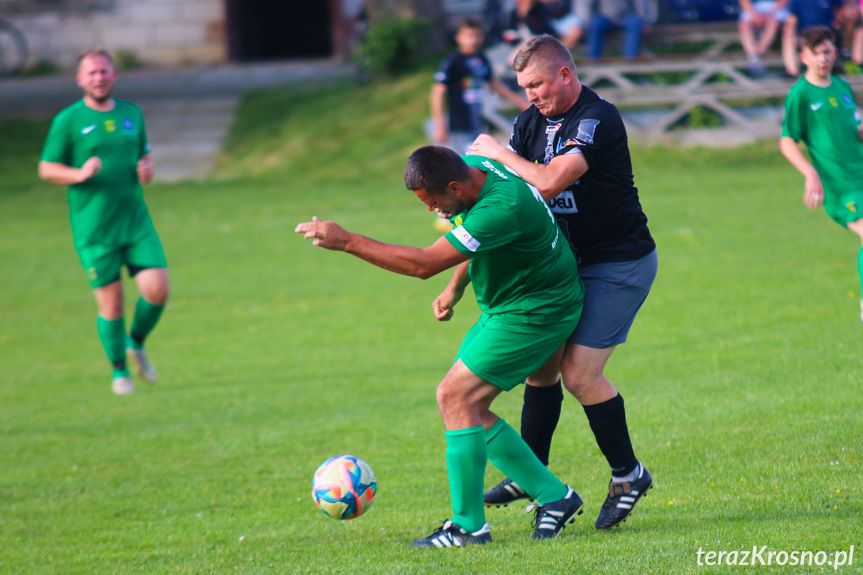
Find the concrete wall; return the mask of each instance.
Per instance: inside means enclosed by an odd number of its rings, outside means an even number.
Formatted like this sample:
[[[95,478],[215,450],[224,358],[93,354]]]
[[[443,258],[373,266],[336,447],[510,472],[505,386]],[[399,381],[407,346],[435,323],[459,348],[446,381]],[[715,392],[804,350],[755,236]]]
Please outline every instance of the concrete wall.
[[[100,45],[115,54],[119,51],[133,54],[143,63],[149,65],[174,65],[222,62],[227,58],[225,20],[223,0],[0,0],[0,18],[10,21],[24,33],[29,47],[29,66],[44,60],[65,69],[73,67],[79,52]]]

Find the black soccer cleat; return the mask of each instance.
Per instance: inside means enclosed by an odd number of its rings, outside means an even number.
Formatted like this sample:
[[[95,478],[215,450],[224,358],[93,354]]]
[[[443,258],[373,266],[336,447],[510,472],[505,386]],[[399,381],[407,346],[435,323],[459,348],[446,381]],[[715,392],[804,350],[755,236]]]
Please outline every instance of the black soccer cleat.
[[[597,529],[610,529],[625,521],[641,497],[647,495],[647,491],[652,488],[652,476],[646,468],[639,463],[639,473],[637,478],[630,482],[616,482],[612,480],[609,484],[609,494],[603,504],[595,525]]]
[[[556,537],[564,528],[567,524],[573,522],[576,515],[582,514],[583,500],[571,487],[567,485],[567,495],[562,499],[544,505],[532,504],[527,507],[528,512],[534,511],[535,515],[531,525],[536,527],[531,539],[548,539]]]
[[[509,478],[505,478],[501,483],[489,490],[484,495],[484,504],[488,507],[504,507],[513,502],[522,499],[526,499],[533,500],[520,486]]]
[[[432,547],[441,548],[462,547],[466,545],[483,544],[490,542],[492,540],[488,523],[485,523],[481,529],[472,533],[466,531],[448,519],[429,536],[421,539],[414,540],[411,544],[415,547],[420,548]]]

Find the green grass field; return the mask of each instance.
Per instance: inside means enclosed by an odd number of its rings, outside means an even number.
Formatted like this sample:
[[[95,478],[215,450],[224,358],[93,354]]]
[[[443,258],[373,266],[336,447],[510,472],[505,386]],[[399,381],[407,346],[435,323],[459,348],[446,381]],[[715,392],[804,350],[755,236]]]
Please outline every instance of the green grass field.
[[[659,248],[660,273],[627,343],[614,354],[607,372],[624,394],[635,450],[655,476],[655,487],[623,527],[607,533],[592,528],[610,476],[578,403],[568,396],[552,450],[551,468],[585,497],[585,513],[555,541],[531,542],[530,518],[520,506],[488,511],[494,542],[484,547],[444,551],[411,549],[408,544],[451,514],[444,456],[445,443],[433,393],[478,310],[468,296],[449,325],[434,322],[430,303],[447,282],[448,274],[425,281],[396,276],[346,255],[317,249],[292,232],[296,224],[317,215],[383,241],[425,246],[437,239],[430,214],[403,185],[402,172],[408,153],[424,143],[420,125],[427,112],[428,74],[418,74],[384,86],[262,93],[247,97],[214,175],[207,182],[148,186],[147,201],[168,253],[173,289],[170,305],[148,346],[161,382],[124,398],[110,394],[109,371],[95,331],[95,304],[72,247],[64,189],[36,181],[36,165],[48,122],[0,119],[0,391],[0,574],[183,573],[607,573],[832,572],[834,566],[712,567],[698,564],[698,551],[847,551],[855,545],[854,565],[839,568],[840,573],[863,572],[861,423],[863,370],[855,237],[801,204],[803,180],[781,157],[774,142],[733,150],[633,148],[637,186]],[[357,454],[373,466],[379,481],[378,498],[367,515],[347,523],[328,519],[310,501],[310,481],[317,464],[337,453]],[[500,397],[495,409],[518,428],[521,390]],[[489,466],[487,485],[502,476]]]

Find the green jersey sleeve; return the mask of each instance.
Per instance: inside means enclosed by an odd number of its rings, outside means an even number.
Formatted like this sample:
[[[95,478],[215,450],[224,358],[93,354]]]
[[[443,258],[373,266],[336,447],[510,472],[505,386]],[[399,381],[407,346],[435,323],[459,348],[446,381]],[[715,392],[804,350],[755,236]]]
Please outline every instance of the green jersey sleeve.
[[[806,99],[804,96],[804,90],[799,89],[799,84],[795,84],[791,89],[788,94],[785,101],[785,116],[783,120],[783,124],[782,137],[791,137],[795,141],[802,141],[806,134],[805,125]]]
[[[70,166],[72,165],[72,147],[73,143],[70,130],[68,126],[68,122],[69,114],[62,113],[57,115],[53,121],[47,137],[45,141],[40,159],[42,161],[58,163]]]
[[[511,206],[492,201],[483,204],[470,212],[470,216],[465,222],[446,234],[448,241],[461,253],[470,256],[480,252],[490,250],[511,243],[520,233],[519,221]]]

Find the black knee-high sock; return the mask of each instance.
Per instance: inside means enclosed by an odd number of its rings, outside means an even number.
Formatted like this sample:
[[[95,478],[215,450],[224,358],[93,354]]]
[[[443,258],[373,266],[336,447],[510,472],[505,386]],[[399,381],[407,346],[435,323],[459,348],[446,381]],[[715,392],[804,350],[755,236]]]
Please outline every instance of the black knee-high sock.
[[[598,445],[609,464],[614,476],[623,476],[633,471],[638,463],[633,451],[626,420],[623,396],[619,395],[605,402],[595,405],[583,406]]]
[[[553,435],[559,420],[563,398],[561,383],[559,379],[556,384],[548,387],[537,387],[525,385],[524,401],[521,422],[521,436],[543,464],[548,466],[550,449]]]

